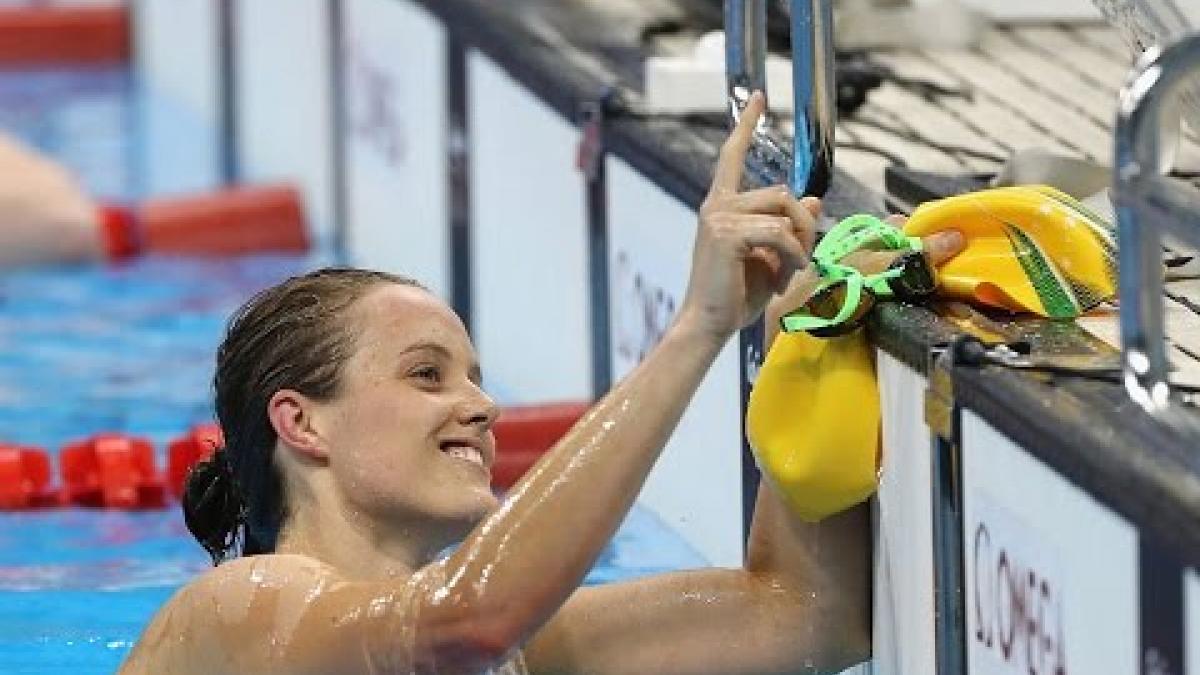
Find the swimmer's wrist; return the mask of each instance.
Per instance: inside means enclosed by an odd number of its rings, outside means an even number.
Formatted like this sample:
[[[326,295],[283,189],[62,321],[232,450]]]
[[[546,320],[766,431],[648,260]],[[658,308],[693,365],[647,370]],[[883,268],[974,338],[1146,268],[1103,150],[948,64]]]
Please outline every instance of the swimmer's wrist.
[[[664,337],[663,341],[681,344],[693,344],[712,352],[714,356],[723,348],[725,344],[736,331],[730,330],[724,330],[713,326],[696,312],[686,308],[677,315]]]

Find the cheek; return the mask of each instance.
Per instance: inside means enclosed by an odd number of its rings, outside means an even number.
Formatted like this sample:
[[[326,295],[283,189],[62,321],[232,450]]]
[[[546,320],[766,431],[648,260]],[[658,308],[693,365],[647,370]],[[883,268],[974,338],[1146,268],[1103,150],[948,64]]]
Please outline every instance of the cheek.
[[[382,430],[371,431],[361,426],[356,432],[356,442],[341,449],[336,458],[331,456],[330,466],[348,501],[371,511],[381,506],[391,504],[403,496],[419,492],[422,483],[417,478],[429,472],[424,468],[418,439],[397,436]]]
[[[339,439],[335,443],[346,443],[358,446],[387,443],[388,439],[411,438],[430,435],[435,403],[430,396],[412,390],[397,383],[383,380],[375,380],[360,387],[339,406],[339,416],[335,421],[338,428]]]
[[[345,406],[336,422],[336,430],[331,441],[331,462],[341,481],[353,489],[373,492],[390,491],[413,484],[414,477],[429,474],[426,465],[436,458],[431,450],[440,423],[436,404],[429,397],[394,395],[388,396],[364,396],[357,399],[355,404]]]

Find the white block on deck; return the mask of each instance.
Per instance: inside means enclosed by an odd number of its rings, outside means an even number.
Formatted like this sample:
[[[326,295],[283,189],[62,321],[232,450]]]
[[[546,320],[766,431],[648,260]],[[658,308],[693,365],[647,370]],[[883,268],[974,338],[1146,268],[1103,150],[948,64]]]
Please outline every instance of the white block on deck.
[[[672,114],[704,112],[719,112],[727,109],[727,102],[723,32],[717,31],[704,36],[697,44],[693,54],[684,56],[651,56],[645,59],[644,70],[645,91],[641,105],[645,112]],[[767,90],[773,111],[788,112],[793,110],[793,91],[791,61],[774,54],[767,56]]]

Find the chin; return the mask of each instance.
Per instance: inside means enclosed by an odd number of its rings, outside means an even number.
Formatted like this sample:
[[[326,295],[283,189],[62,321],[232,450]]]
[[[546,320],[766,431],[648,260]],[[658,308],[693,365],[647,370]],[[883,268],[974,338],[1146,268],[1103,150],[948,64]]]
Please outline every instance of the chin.
[[[472,495],[475,498],[470,517],[476,526],[499,508],[501,502],[498,496],[489,487]]]
[[[500,499],[489,489],[474,491],[465,496],[463,501],[459,503],[453,512],[444,514],[444,519],[452,523],[452,527],[459,532],[458,540],[464,538],[485,519],[500,507]]]

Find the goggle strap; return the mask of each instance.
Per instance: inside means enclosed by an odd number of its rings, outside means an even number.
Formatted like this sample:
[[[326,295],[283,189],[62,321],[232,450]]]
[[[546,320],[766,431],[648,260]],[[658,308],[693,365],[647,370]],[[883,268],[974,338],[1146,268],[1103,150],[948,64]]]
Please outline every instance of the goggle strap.
[[[814,258],[829,259],[834,252],[835,246],[849,235],[856,231],[871,227],[880,222],[877,218],[868,214],[858,214],[843,219],[836,224],[828,232],[824,234],[813,252]],[[841,258],[839,257],[834,258],[833,262]]]
[[[844,219],[825,234],[813,253],[813,258],[827,264],[837,263],[847,255],[861,248],[870,241],[878,241],[889,250],[921,251],[922,246],[920,238],[907,236],[899,228],[868,214],[858,214]]]
[[[857,311],[862,299],[862,295],[864,284],[864,277],[860,274],[856,274],[847,278],[845,282],[847,286],[847,294],[842,306],[834,320],[834,324],[841,324],[851,317]]]
[[[846,284],[846,295],[835,317],[828,319],[811,314],[805,307],[800,307],[780,318],[781,329],[787,332],[799,332],[817,330],[836,326],[845,322],[857,312],[862,301],[864,288],[877,297],[891,297],[894,293],[889,282],[903,275],[904,268],[890,269],[871,275],[864,275],[855,268],[839,263],[843,258],[871,241],[878,241],[889,250],[919,252],[923,250],[923,241],[918,237],[909,237],[899,228],[868,214],[858,214],[841,220],[825,234],[813,252],[813,258],[817,273],[823,280],[813,297],[825,291],[836,283]]]
[[[882,272],[864,277],[864,285],[879,297],[891,297],[894,293],[889,283],[892,279],[896,279],[904,274],[904,268],[887,269]]]
[[[846,283],[846,297],[835,317],[831,319],[815,316],[802,307],[781,317],[781,328],[786,332],[800,332],[826,328],[844,323],[856,312],[861,302],[864,279],[857,271],[850,268],[854,274],[842,280],[824,284],[812,295],[814,297],[836,283]]]
[[[802,309],[782,317],[780,320],[782,330],[789,333],[800,332],[805,332],[829,327],[833,325],[831,321],[808,314],[802,313]]]

